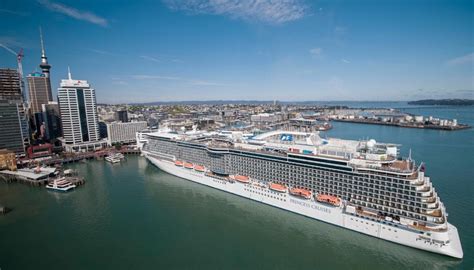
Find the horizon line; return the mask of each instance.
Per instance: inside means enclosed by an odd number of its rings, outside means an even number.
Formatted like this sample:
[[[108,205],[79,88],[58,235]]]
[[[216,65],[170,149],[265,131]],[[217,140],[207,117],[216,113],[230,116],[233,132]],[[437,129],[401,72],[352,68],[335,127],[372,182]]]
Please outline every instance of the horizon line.
[[[407,102],[423,100],[474,100],[474,99],[464,98],[442,98],[438,99],[434,98],[424,98],[426,99],[402,100],[304,100],[300,101],[282,100],[270,100],[248,99],[220,99],[198,100],[182,100],[162,101],[140,102],[121,103],[121,102],[116,103],[98,102],[98,104],[113,105],[142,105],[165,104],[171,104],[175,103],[190,104],[197,103],[206,104],[207,102],[212,103],[222,103],[226,102],[231,103],[239,103],[237,102],[246,103],[272,103],[276,101],[278,103],[285,103],[289,104],[294,103],[323,103],[328,102],[332,103],[337,102],[371,102],[375,103],[392,102]]]

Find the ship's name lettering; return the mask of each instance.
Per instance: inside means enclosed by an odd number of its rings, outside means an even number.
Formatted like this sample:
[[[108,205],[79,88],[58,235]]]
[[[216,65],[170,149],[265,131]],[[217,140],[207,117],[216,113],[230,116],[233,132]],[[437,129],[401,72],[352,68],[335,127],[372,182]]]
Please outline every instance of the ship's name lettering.
[[[327,208],[305,202],[299,201],[292,199],[290,199],[290,202],[293,203],[298,204],[302,206],[314,209],[320,211],[328,213],[331,213],[331,210]]]

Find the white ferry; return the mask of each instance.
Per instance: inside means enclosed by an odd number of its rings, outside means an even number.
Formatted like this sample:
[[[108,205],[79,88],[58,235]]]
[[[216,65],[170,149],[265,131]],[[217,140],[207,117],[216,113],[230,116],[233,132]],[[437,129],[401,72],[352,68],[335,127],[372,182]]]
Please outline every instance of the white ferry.
[[[63,192],[67,192],[75,188],[77,186],[68,181],[64,178],[58,178],[60,179],[55,179],[54,181],[47,184],[46,187],[47,189],[55,191]]]
[[[116,154],[111,154],[106,157],[105,156],[105,160],[111,163],[120,163],[124,157],[124,155],[120,153],[114,153]]]

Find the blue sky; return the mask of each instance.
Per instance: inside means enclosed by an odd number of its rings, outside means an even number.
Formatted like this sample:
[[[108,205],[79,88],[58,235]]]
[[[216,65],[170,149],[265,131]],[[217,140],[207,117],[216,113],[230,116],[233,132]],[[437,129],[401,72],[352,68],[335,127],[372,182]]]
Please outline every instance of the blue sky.
[[[288,0],[284,1],[190,0],[141,1],[109,0],[90,1],[50,0],[29,1],[19,0],[1,0],[0,5],[0,43],[16,51],[24,47],[25,55],[23,64],[25,73],[35,71],[40,61],[39,25],[43,30],[47,55],[52,68],[52,85],[56,89],[61,78],[67,78],[67,65],[71,67],[73,78],[88,80],[97,91],[98,102],[116,103],[162,101],[224,99],[244,99],[300,101],[305,100],[402,100],[455,97],[474,98],[474,32],[474,9],[472,1],[306,1]],[[0,47],[0,67],[16,67],[15,56]]]

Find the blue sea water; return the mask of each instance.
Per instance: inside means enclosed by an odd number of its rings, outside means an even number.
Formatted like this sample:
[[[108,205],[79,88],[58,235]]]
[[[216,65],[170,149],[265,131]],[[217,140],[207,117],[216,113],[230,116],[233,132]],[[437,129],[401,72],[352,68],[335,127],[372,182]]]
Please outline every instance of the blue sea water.
[[[69,194],[48,193],[45,189],[15,184],[0,183],[0,204],[11,206],[15,211],[0,217],[0,269],[242,269],[474,269],[473,195],[474,159],[474,130],[448,131],[415,129],[334,122],[334,128],[322,135],[352,139],[372,138],[378,141],[402,144],[404,156],[411,149],[413,158],[418,162],[425,161],[427,171],[449,214],[448,221],[458,227],[464,251],[464,260],[459,260],[406,247],[373,238],[205,187],[164,173],[140,157],[129,156],[125,163],[113,165],[103,161],[91,161],[71,165],[87,178],[87,184]],[[353,107],[395,107],[406,112],[443,118],[457,118],[458,122],[474,125],[474,107],[426,106],[410,106],[405,103],[356,103]]]

